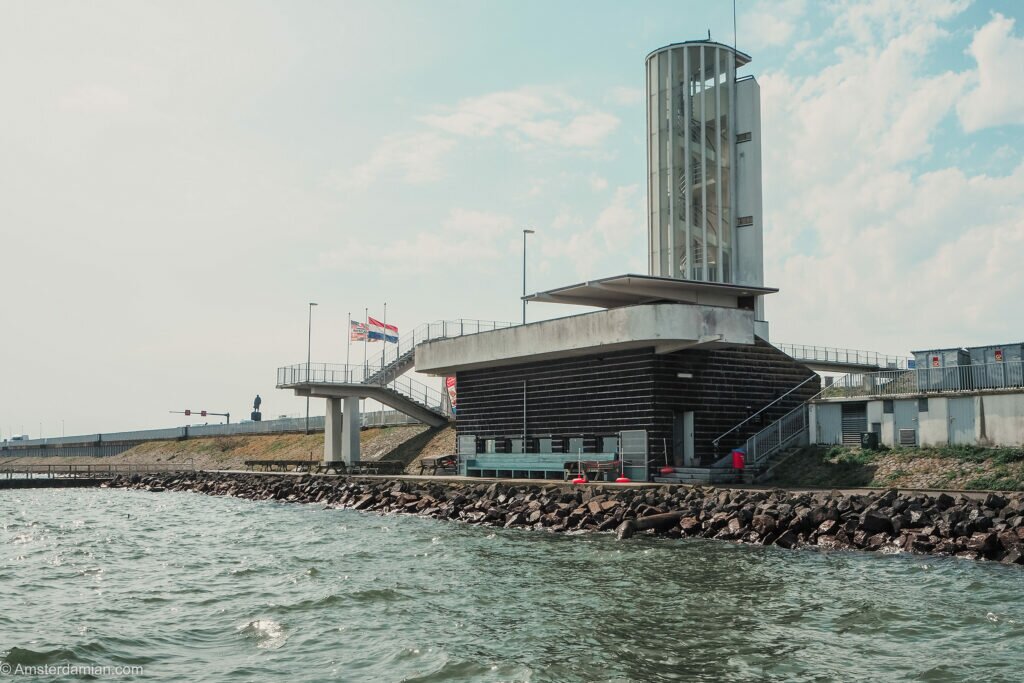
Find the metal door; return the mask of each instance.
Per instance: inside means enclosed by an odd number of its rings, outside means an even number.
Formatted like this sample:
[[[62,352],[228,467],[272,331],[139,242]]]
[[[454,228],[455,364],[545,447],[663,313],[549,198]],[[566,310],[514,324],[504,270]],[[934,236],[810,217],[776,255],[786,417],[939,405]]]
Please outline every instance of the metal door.
[[[817,433],[817,443],[822,444],[840,444],[842,441],[842,429],[841,408],[841,404],[818,404],[815,406]]]
[[[627,430],[619,433],[620,453],[623,463],[624,475],[633,481],[648,481],[647,456],[647,430]]]
[[[953,445],[971,445],[975,443],[975,397],[963,397],[961,398],[951,398],[947,399],[949,425],[949,443]]]
[[[893,420],[894,426],[893,443],[902,446],[917,446],[918,412],[918,399],[909,400],[894,400],[893,405]],[[913,437],[911,441],[908,429],[913,431]]]
[[[867,431],[867,425],[866,402],[858,402],[856,403],[846,403],[842,404],[842,444],[849,446],[860,446],[861,433]]]
[[[467,460],[475,459],[477,448],[477,439],[475,435],[471,434],[458,434],[457,444],[459,467],[459,475],[466,476],[466,466]]]
[[[674,413],[673,436],[673,455],[674,464],[692,468],[694,461],[694,411],[689,411]]]

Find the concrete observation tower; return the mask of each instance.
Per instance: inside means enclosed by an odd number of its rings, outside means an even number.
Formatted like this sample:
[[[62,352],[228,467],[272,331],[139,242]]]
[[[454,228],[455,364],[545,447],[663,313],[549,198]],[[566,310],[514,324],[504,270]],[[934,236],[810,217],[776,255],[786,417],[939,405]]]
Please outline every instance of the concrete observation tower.
[[[646,57],[649,273],[614,275],[527,295],[526,301],[580,305],[595,309],[587,313],[456,335],[445,332],[417,338],[404,355],[374,371],[346,368],[343,381],[316,381],[301,367],[287,369],[277,386],[335,400],[328,414],[336,416],[338,399],[345,397],[349,433],[354,429],[355,396],[368,396],[377,378],[398,376],[408,360],[419,373],[443,377],[456,389],[459,471],[466,476],[508,476],[561,479],[567,465],[580,460],[615,463],[632,480],[647,480],[654,462],[662,471],[708,466],[811,396],[817,386],[815,373],[769,344],[762,297],[777,292],[763,283],[760,107],[758,85],[752,76],[737,77],[737,70],[750,62],[750,56],[713,41],[693,41],[663,46]],[[338,449],[340,420],[330,419],[324,460],[356,462],[359,441],[350,434]],[[378,399],[399,410],[412,410],[379,385]]]

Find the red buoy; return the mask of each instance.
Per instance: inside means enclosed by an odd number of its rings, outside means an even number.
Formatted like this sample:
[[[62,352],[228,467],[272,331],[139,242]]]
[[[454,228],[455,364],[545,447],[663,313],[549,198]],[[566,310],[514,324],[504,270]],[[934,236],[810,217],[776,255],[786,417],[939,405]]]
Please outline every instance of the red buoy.
[[[661,468],[660,469],[660,473],[664,475],[666,475],[674,473],[674,468],[669,466],[665,466]]]
[[[588,483],[588,480],[583,476],[578,476],[572,480],[571,483],[576,484],[584,484]]]
[[[615,483],[630,483],[631,479],[623,475],[615,479]]]

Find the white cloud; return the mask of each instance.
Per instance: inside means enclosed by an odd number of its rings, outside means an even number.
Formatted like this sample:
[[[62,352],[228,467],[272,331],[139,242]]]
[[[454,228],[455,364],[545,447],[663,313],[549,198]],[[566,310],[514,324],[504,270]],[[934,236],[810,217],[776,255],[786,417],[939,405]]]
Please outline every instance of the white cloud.
[[[514,253],[518,230],[514,220],[508,215],[468,209],[456,208],[451,210],[438,229],[422,229],[412,235],[396,239],[367,239],[365,235],[350,239],[339,249],[323,254],[320,259],[320,267],[348,271],[380,271],[410,275],[437,273],[444,263],[457,264],[459,269],[485,271],[492,267],[495,261],[508,253]]]
[[[992,126],[1008,124],[1024,124],[1024,39],[1013,35],[1014,19],[995,13],[989,23],[976,32],[968,51],[978,64],[974,86],[959,103],[957,108],[962,125],[969,132]]]
[[[742,36],[742,49],[757,49],[767,47],[776,47],[791,42],[796,31],[798,22],[805,13],[806,7],[806,0],[760,0],[748,11],[744,11],[738,22],[739,29]]]
[[[451,134],[469,137],[488,137],[504,133],[516,142],[538,142],[570,148],[591,148],[600,146],[619,125],[619,119],[611,114],[595,110],[555,88],[528,88],[492,93],[462,100],[455,106],[436,114],[424,116],[421,120],[428,125]]]
[[[606,100],[617,106],[629,106],[638,105],[643,103],[644,92],[643,88],[637,87],[616,86],[610,89],[606,96]]]
[[[338,180],[338,184],[344,187],[365,188],[381,177],[392,176],[400,180],[414,184],[426,183],[438,180],[443,176],[442,160],[455,144],[453,140],[431,131],[387,136],[380,142],[367,161],[352,168],[348,173],[342,174]]]
[[[1005,332],[1007,306],[1024,298],[1024,277],[1010,254],[1019,254],[1024,243],[1024,165],[1006,177],[972,176],[955,167],[920,172],[921,161],[931,158],[941,124],[953,115],[970,82],[970,74],[929,71],[927,55],[950,37],[942,23],[962,9],[963,3],[948,2],[932,4],[881,2],[841,5],[833,26],[854,36],[855,43],[836,51],[837,61],[817,74],[801,77],[775,72],[762,77],[766,227],[766,284],[781,287],[781,294],[767,299],[768,312],[777,340],[904,352],[915,346],[998,342]]]
[[[617,186],[609,203],[598,214],[591,224],[565,237],[546,237],[543,241],[542,248],[546,265],[570,263],[579,279],[621,274],[623,267],[623,256],[628,253],[630,245],[646,240],[644,196],[639,185]],[[581,220],[560,211],[553,228],[579,224]],[[643,263],[633,260],[626,263],[627,270],[643,269]],[[615,263],[613,271],[599,272],[598,268],[609,263]]]

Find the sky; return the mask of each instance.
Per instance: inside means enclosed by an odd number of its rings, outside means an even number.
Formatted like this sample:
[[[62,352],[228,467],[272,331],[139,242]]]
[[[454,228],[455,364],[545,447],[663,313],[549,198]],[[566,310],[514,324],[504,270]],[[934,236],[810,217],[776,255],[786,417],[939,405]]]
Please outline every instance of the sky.
[[[528,286],[530,292],[624,272],[646,273],[644,56],[664,44],[707,37],[733,43],[732,2],[688,0],[276,2],[0,1],[0,434],[56,435],[182,425],[185,407],[246,416],[259,392],[265,418],[304,414],[306,402],[274,387],[276,367],[306,361],[308,302],[314,301],[311,342],[313,362],[345,362],[347,315],[386,317],[404,332],[428,321],[447,319],[519,320],[523,229],[530,228]],[[765,301],[773,341],[906,353],[914,349],[1024,340],[1024,4],[1011,0],[867,0],[861,1],[737,0],[737,45],[754,58],[739,74],[753,74],[761,85],[765,227],[765,284],[782,290]],[[565,307],[533,304],[530,320],[564,315]]]

